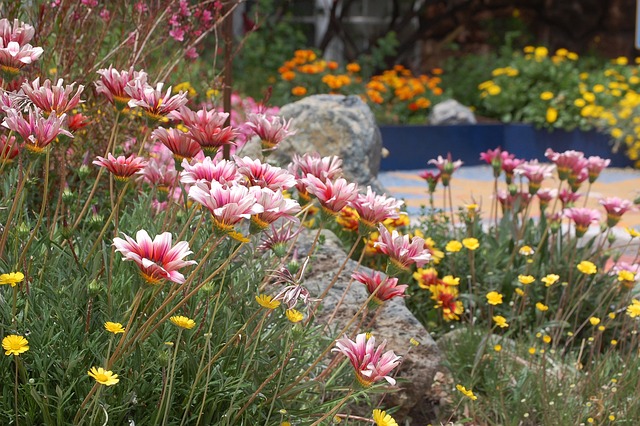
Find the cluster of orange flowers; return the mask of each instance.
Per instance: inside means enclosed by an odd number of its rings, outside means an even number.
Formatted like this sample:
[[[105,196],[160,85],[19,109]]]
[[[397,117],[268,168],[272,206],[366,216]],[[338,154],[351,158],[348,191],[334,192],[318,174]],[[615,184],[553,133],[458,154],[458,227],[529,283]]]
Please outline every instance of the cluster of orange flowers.
[[[311,94],[326,93],[355,94],[360,96],[365,101],[376,107],[384,117],[388,116],[389,121],[402,121],[413,113],[426,110],[432,106],[433,99],[442,95],[443,91],[440,86],[442,69],[432,69],[432,76],[426,75],[415,76],[410,70],[401,65],[397,65],[379,75],[372,76],[369,81],[363,81],[360,64],[354,62],[346,64],[343,69],[336,61],[327,61],[320,58],[311,50],[297,50],[292,58],[284,63],[278,70],[282,81],[293,96],[300,97]]]

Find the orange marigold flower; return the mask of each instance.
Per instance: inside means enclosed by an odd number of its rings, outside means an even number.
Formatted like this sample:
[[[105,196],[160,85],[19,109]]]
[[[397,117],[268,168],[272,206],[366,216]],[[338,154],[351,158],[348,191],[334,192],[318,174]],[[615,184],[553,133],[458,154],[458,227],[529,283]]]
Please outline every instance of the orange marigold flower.
[[[295,78],[296,74],[292,71],[287,71],[281,74],[281,78],[286,81],[291,81]]]
[[[291,93],[295,96],[303,96],[307,93],[307,89],[305,87],[301,86],[296,86],[291,89]]]

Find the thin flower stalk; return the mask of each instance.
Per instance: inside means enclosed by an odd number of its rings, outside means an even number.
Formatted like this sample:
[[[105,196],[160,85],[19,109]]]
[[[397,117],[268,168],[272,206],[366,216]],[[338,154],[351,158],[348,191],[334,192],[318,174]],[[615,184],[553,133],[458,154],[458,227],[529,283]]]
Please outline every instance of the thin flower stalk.
[[[173,348],[173,355],[171,365],[170,364],[169,381],[167,391],[163,393],[158,410],[156,419],[154,424],[157,424],[161,413],[162,413],[163,404],[164,402],[164,412],[162,418],[162,426],[166,425],[168,416],[169,408],[171,406],[172,394],[173,383],[174,381],[177,356],[180,341],[182,336],[183,328],[179,326],[178,333],[176,338],[176,342]]]
[[[337,403],[335,407],[326,413],[320,418],[310,425],[312,426],[316,426],[322,423],[325,419],[329,418],[333,418],[333,415],[351,398],[354,392],[351,388],[348,393]]]
[[[9,233],[11,223],[16,212],[19,204],[23,198],[23,191],[26,183],[29,177],[31,170],[33,166],[34,162],[29,162],[27,167],[23,174],[22,172],[19,179],[17,188],[16,193],[13,200],[12,205],[7,218],[2,235],[0,239],[0,258],[3,258],[4,250]],[[22,168],[22,162],[21,165]]]

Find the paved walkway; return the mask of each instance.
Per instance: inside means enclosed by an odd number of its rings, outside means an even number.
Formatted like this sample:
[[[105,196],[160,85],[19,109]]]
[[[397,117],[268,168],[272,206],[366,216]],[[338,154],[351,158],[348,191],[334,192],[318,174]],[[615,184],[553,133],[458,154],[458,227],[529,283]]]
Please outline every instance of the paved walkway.
[[[493,176],[490,166],[463,166],[454,173],[451,181],[452,195],[454,207],[472,203],[479,204],[486,216],[490,209],[493,193]],[[592,186],[587,206],[600,210],[604,217],[605,211],[598,203],[599,198],[615,196],[632,200],[640,195],[640,170],[608,168],[604,170],[600,177]],[[379,179],[390,194],[397,198],[404,199],[410,214],[415,214],[419,212],[421,206],[428,204],[428,195],[426,182],[418,176],[419,170],[404,170],[400,171],[387,171],[379,173]],[[627,212],[622,219],[620,226],[634,227],[640,231],[640,210]],[[436,207],[443,208],[442,189],[439,183],[435,196]],[[550,180],[542,186],[557,188],[557,180]],[[507,189],[502,176],[499,185],[499,189]],[[582,194],[586,192],[587,185],[583,184]],[[576,205],[582,206],[582,198]]]

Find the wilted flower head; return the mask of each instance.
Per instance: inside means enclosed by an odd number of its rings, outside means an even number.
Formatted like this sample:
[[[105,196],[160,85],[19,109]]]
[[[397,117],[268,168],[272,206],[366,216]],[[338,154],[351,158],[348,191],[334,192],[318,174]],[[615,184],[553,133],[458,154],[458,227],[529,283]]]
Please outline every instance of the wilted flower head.
[[[273,251],[275,255],[281,258],[287,254],[288,248],[288,242],[292,240],[295,236],[299,234],[302,228],[298,228],[293,231],[294,222],[290,222],[278,229],[277,227],[272,224],[271,227],[270,232],[264,232],[262,242],[258,248],[260,250],[264,251],[269,250]]]
[[[124,260],[132,260],[138,265],[141,274],[145,281],[153,285],[160,284],[164,279],[181,284],[185,282],[184,275],[177,270],[189,265],[198,263],[192,260],[188,261],[182,259],[193,252],[189,250],[188,242],[181,241],[172,246],[172,235],[168,231],[156,236],[153,241],[145,230],[141,230],[136,233],[136,240],[123,233],[124,238],[114,238],[113,243],[117,251],[123,255]]]
[[[39,76],[31,83],[23,82],[22,90],[35,106],[47,113],[54,112],[59,115],[65,113],[74,108],[81,102],[80,97],[85,87],[80,84],[74,94],[75,82],[70,85],[63,86],[63,79],[59,79],[55,85],[52,85],[51,81],[47,78],[41,86]]]
[[[273,166],[267,163],[263,163],[258,159],[252,159],[246,155],[243,159],[234,155],[234,160],[238,167],[238,172],[246,178],[249,186],[258,186],[264,188],[268,188],[276,191],[289,189],[295,185],[296,181],[295,177],[285,169]]]
[[[362,272],[356,272],[352,274],[352,278],[360,282],[366,286],[370,295],[376,292],[373,298],[373,302],[379,305],[395,297],[405,297],[405,292],[409,285],[398,285],[398,278],[384,277],[378,271],[371,271],[370,275]]]
[[[113,174],[115,178],[121,181],[126,181],[135,174],[140,172],[149,163],[141,157],[137,157],[134,153],[128,157],[122,156],[114,157],[110,152],[106,159],[98,155],[92,163],[98,166],[106,168],[109,172]]]
[[[172,96],[170,86],[163,94],[163,83],[158,83],[155,88],[140,80],[134,80],[132,85],[127,85],[124,90],[131,98],[128,102],[128,106],[132,108],[138,107],[142,108],[151,119],[158,120],[163,118],[168,114],[186,104],[188,100],[186,92],[181,92]]]
[[[177,129],[173,128],[166,129],[162,127],[160,127],[153,130],[151,137],[159,141],[173,153],[174,158],[177,162],[181,162],[186,159],[188,161],[199,154],[202,151],[200,145],[185,133]]]
[[[410,240],[408,235],[401,235],[394,229],[391,234],[383,224],[378,225],[379,235],[379,240],[373,245],[380,249],[383,253],[389,256],[390,263],[402,271],[407,271],[411,265],[415,263],[417,267],[421,267],[426,263],[431,260],[431,255],[425,247],[425,240],[416,236]]]
[[[385,379],[390,385],[395,385],[396,381],[389,374],[400,362],[400,357],[390,350],[382,354],[386,345],[386,340],[376,348],[374,336],[367,337],[367,333],[361,333],[356,336],[356,340],[352,341],[346,336],[336,341],[336,348],[332,349],[332,352],[340,352],[347,356],[354,369],[357,381],[363,386],[367,387],[380,380]]]
[[[73,135],[62,127],[66,118],[66,114],[59,115],[51,114],[45,119],[40,110],[36,108],[29,108],[27,119],[19,112],[13,109],[6,110],[6,116],[2,124],[5,127],[18,133],[25,141],[25,147],[29,150],[36,153],[42,153],[48,145],[60,135],[64,135],[73,138]]]
[[[119,71],[115,69],[110,65],[108,69],[101,69],[96,72],[100,75],[100,79],[95,83],[96,87],[96,92],[104,95],[107,99],[119,109],[125,108],[132,96],[124,90],[126,87],[135,85],[144,86],[147,81],[147,74],[143,71],[134,71],[133,66],[128,70]]]
[[[16,137],[12,135],[9,137],[3,133],[0,137],[0,168],[3,163],[8,163],[12,162],[15,157],[20,153],[19,145],[16,141]]]
[[[600,214],[598,211],[587,208],[578,208],[574,207],[563,210],[563,215],[573,221],[575,225],[576,232],[576,236],[579,237],[583,236],[588,229],[589,226],[593,223],[598,223],[600,219]]]
[[[273,150],[281,141],[295,133],[296,132],[290,129],[291,120],[288,121],[279,116],[262,114],[249,114],[247,124],[261,140],[263,150]]]
[[[213,110],[208,110],[204,107],[196,112],[185,106],[182,106],[170,114],[170,118],[181,120],[188,130],[187,134],[200,145],[203,151],[209,155],[215,155],[220,147],[231,144],[239,134],[232,126],[224,126],[230,114]]]

